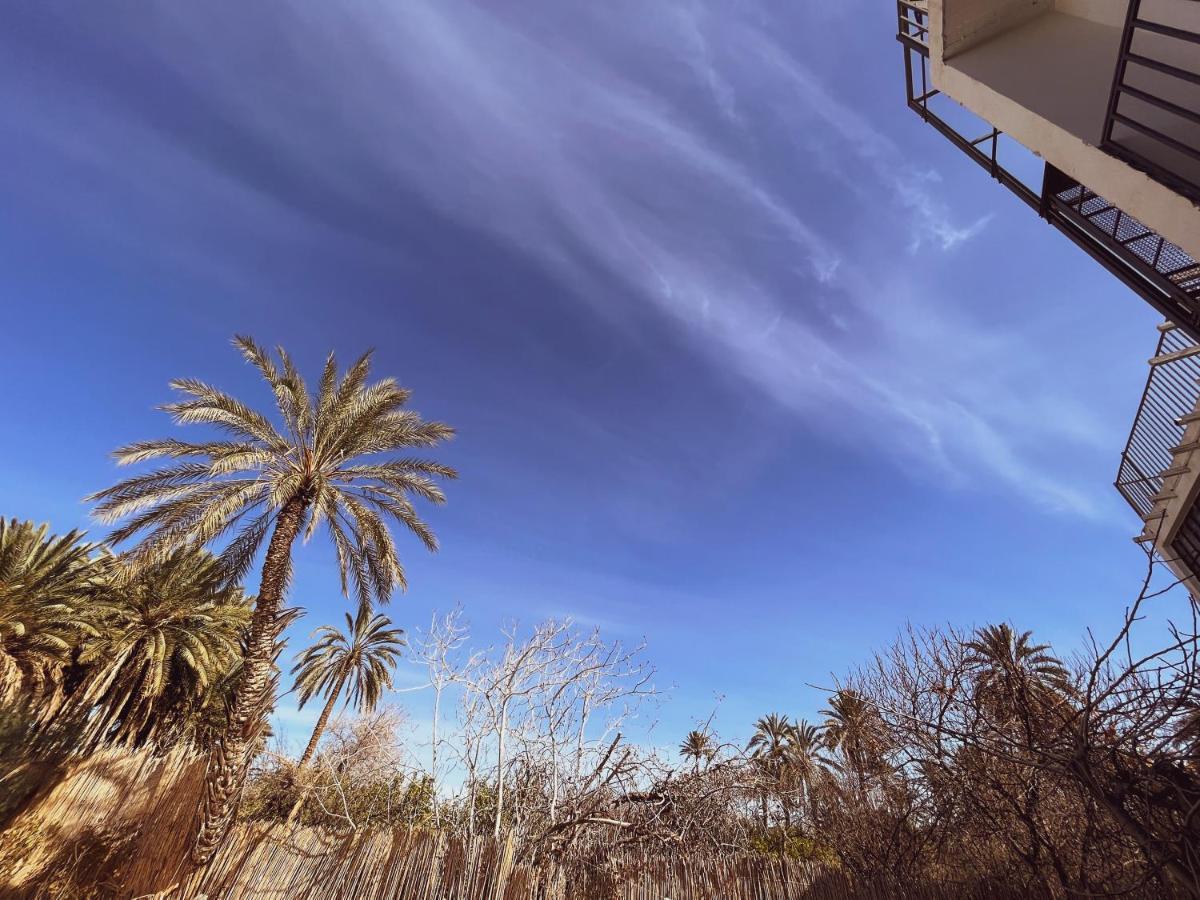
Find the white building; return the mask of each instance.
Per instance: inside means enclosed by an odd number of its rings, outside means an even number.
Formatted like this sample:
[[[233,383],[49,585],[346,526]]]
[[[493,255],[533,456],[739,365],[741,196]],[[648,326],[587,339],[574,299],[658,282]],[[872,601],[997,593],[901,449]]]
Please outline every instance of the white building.
[[[1121,461],[1116,487],[1145,521],[1137,540],[1153,547],[1200,596],[1200,411],[1200,171],[1200,0],[897,0],[898,38],[903,46],[908,104],[918,114],[1168,319],[1163,325],[1149,380]],[[1040,185],[1018,178],[1007,164],[1013,141],[1042,160]],[[960,123],[967,118],[980,123],[971,134]]]

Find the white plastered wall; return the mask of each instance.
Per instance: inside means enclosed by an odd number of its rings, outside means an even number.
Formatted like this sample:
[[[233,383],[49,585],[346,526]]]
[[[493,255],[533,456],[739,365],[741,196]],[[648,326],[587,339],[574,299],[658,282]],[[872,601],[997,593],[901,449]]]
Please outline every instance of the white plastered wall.
[[[1200,260],[1200,206],[1099,148],[1105,95],[1111,82],[1119,33],[1128,5],[1120,0],[929,0],[931,67],[934,86],[1081,183],[1090,188]],[[1181,4],[1176,0],[1143,0],[1143,15],[1166,21],[1163,12],[1181,10],[1187,27],[1200,28],[1200,3]],[[1068,116],[1078,109],[1087,109],[1085,128]],[[1031,97],[1044,109],[1061,110],[1063,115],[1033,111]],[[1069,91],[1087,94],[1077,102]],[[1092,65],[1095,71],[1081,72],[1081,65]]]

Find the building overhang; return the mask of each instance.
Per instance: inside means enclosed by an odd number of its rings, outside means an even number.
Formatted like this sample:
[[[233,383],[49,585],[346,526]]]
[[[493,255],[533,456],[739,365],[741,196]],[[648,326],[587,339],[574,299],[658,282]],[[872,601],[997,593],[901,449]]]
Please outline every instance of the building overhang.
[[[1116,206],[1187,252],[1193,259],[1200,259],[1200,203],[1177,187],[1168,185],[1102,147],[1129,5],[1125,0],[928,0],[929,56],[933,86],[1077,181],[1096,190]],[[1146,149],[1152,140],[1129,129],[1122,139],[1151,153],[1180,178],[1200,185],[1200,160],[1166,147]],[[1153,34],[1153,54],[1165,65],[1200,73],[1200,44]],[[1200,148],[1200,122],[1144,105],[1140,115],[1174,140]],[[1173,104],[1200,116],[1200,81],[1155,76],[1153,89]],[[1200,35],[1200,4],[1186,0],[1150,0],[1159,14]]]

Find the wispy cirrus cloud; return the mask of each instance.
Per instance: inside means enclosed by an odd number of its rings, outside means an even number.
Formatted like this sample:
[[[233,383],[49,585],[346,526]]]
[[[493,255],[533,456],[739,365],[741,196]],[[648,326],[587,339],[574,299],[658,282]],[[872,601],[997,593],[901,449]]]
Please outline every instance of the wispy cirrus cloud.
[[[177,172],[189,166],[269,216],[317,227],[334,239],[387,247],[405,197],[418,196],[439,214],[485,234],[543,268],[564,291],[610,319],[653,308],[718,369],[735,373],[783,410],[823,433],[870,445],[904,469],[959,485],[996,482],[1046,508],[1094,518],[1108,514],[1105,500],[1035,448],[1042,443],[1097,449],[1108,437],[1076,399],[1039,384],[1038,397],[1055,415],[1030,403],[1027,336],[983,326],[949,299],[930,294],[913,265],[919,251],[960,252],[989,225],[989,214],[962,215],[941,199],[937,183],[798,56],[780,12],[752,4],[681,2],[586,11],[418,0],[338,9],[282,3],[258,30],[250,26],[218,48],[199,43],[216,25],[201,8],[160,9],[144,44],[180,98],[202,101],[200,123],[145,105],[122,108],[121,143],[141,131],[136,167]],[[111,163],[123,149],[99,137],[92,152]],[[272,66],[264,66],[255,37],[273,41]]]
[[[662,30],[640,46],[684,61],[719,115],[705,118],[628,73],[641,70],[605,55],[628,53],[622,33],[592,32],[586,51],[569,41],[532,40],[526,24],[437,3],[399,24],[395,42],[407,48],[404,66],[430,78],[421,106],[439,140],[463,149],[443,161],[454,173],[425,181],[433,201],[456,203],[467,193],[479,208],[501,213],[495,233],[555,268],[582,298],[605,296],[587,274],[596,263],[683,328],[716,365],[733,367],[777,402],[822,428],[869,440],[910,466],[932,467],[954,483],[996,480],[1044,507],[1091,517],[1107,515],[1107,504],[1013,440],[1075,443],[1108,438],[1078,424],[1090,415],[1068,397],[1055,398],[1056,417],[1023,415],[1021,372],[1006,380],[1006,354],[1021,358],[1021,335],[989,334],[962,314],[917,297],[918,285],[906,275],[913,251],[928,245],[949,253],[982,232],[991,215],[959,223],[920,167],[903,161],[898,148],[789,53],[762,14],[733,20],[688,3],[649,21]],[[865,218],[851,218],[856,233],[836,236],[822,226],[841,199],[811,182],[783,191],[778,181],[802,153],[801,130],[823,142],[870,195],[891,198]],[[748,123],[765,102],[787,128],[772,134],[771,164],[756,168],[767,134],[747,135]],[[578,270],[571,249],[584,248],[590,265]],[[893,228],[908,236],[899,243],[884,234]]]

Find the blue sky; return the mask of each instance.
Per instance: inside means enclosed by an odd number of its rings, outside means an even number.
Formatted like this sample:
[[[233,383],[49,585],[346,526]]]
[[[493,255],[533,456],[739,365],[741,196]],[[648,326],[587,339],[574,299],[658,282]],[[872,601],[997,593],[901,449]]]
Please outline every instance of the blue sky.
[[[118,477],[106,454],[118,444],[168,433],[168,379],[195,375],[264,405],[270,399],[227,342],[236,331],[288,347],[313,374],[330,348],[347,358],[374,345],[378,368],[414,390],[414,407],[460,429],[442,457],[462,470],[446,507],[428,514],[444,545],[435,557],[404,541],[411,588],[389,614],[409,629],[457,602],[488,642],[500,621],[570,614],[626,641],[644,636],[673,698],[658,713],[664,741],[690,728],[723,696],[717,727],[736,735],[767,710],[812,717],[822,702],[815,689],[891,638],[904,623],[970,625],[1005,619],[1069,646],[1090,626],[1114,623],[1143,573],[1135,519],[1109,486],[1153,349],[1155,315],[906,110],[893,14],[877,3],[586,3],[361,3],[25,4],[11,10],[0,38],[0,254],[3,513],[68,527],[90,525],[81,498]],[[343,608],[325,546],[302,550],[292,601],[309,609],[293,641]]]

